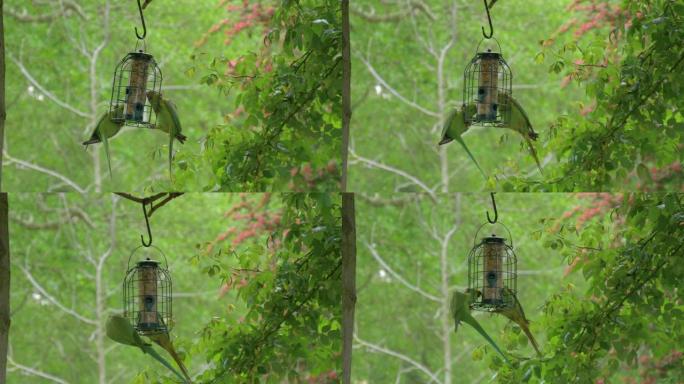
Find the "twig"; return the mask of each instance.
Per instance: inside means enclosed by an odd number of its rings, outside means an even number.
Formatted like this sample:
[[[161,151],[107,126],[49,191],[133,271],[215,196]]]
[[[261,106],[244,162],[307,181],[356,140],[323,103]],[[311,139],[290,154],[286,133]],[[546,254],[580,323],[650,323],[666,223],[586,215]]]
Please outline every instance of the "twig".
[[[88,18],[79,5],[71,0],[60,1],[60,9],[49,13],[34,15],[30,14],[24,9],[20,12],[10,7],[5,8],[6,13],[21,22],[47,22],[69,16],[73,12],[81,18],[87,20]]]
[[[436,296],[424,291],[419,287],[412,284],[392,269],[382,258],[378,253],[374,247],[367,242],[364,243],[368,249],[373,257],[381,266],[385,270],[392,276],[409,289],[421,295],[430,300],[440,303],[442,303],[442,299]]]
[[[97,322],[78,313],[72,309],[68,308],[52,296],[37,282],[33,276],[25,266],[18,265],[34,288],[41,294],[49,301],[54,305],[64,312],[88,324],[97,325]]]
[[[7,356],[7,362],[15,368],[13,369],[18,369],[31,375],[41,377],[56,383],[63,384],[70,384],[66,381],[58,377],[36,369],[31,367],[26,366],[16,363],[11,356]],[[8,371],[14,370],[9,368],[8,368]]]
[[[383,353],[397,358],[410,364],[431,378],[431,380],[439,384],[442,383],[437,376],[426,367],[413,359],[405,355],[400,353],[372,343],[366,341],[359,338],[357,334],[354,334],[354,340],[360,345],[375,351]]]
[[[87,191],[81,187],[73,181],[65,176],[53,170],[45,168],[36,164],[31,163],[27,161],[22,160],[11,157],[7,152],[8,151],[3,151],[3,156],[6,160],[5,165],[15,163],[20,166],[27,168],[55,177],[76,190],[78,192],[83,194]]]
[[[436,196],[434,190],[430,188],[420,180],[416,177],[404,171],[382,163],[369,159],[360,156],[356,154],[354,150],[350,147],[349,151],[350,155],[359,161],[368,165],[374,168],[381,169],[390,172],[407,179],[413,183],[418,186],[426,192],[434,202],[437,202]]]
[[[28,81],[47,97],[60,106],[70,111],[79,116],[87,118],[91,118],[91,115],[80,110],[63,101],[47,90],[41,84],[37,82],[20,61],[15,58],[12,54],[8,53],[7,55],[10,59],[10,60],[16,64],[21,72]]]
[[[134,196],[128,193],[122,192],[114,192],[118,195],[132,201],[143,204],[150,204],[151,208],[148,212],[148,217],[152,216],[153,212],[160,208],[166,204],[170,201],[182,195],[182,192],[173,192],[167,193],[165,192],[142,198]],[[166,195],[164,199],[155,205],[154,202],[161,198],[165,196]]]
[[[419,111],[430,116],[439,118],[440,114],[436,112],[429,110],[414,102],[409,100],[388,84],[378,73],[369,61],[368,61],[360,55],[355,55],[365,64],[370,74],[388,91],[402,102]]]
[[[421,1],[413,0],[408,2],[408,9],[398,11],[381,15],[376,15],[375,10],[371,8],[370,12],[365,12],[360,9],[354,7],[350,7],[351,12],[369,22],[385,22],[398,21],[408,16],[412,16],[416,10],[425,14],[430,21],[435,21],[436,17],[427,4]]]

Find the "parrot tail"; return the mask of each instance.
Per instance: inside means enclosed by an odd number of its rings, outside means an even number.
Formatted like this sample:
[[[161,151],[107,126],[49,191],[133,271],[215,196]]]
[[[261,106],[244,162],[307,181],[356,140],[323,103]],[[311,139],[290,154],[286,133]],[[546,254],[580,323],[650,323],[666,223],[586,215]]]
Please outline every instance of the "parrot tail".
[[[177,133],[175,136],[175,137],[181,144],[185,144],[184,143],[187,138],[187,137],[180,133]]]
[[[526,335],[530,341],[530,342],[537,353],[540,358],[543,354],[540,352],[539,347],[535,339],[527,326],[525,327],[521,327]]]
[[[181,375],[178,371],[173,368],[173,366],[154,350],[151,346],[146,345],[141,347],[145,353],[149,355],[163,365],[172,372],[179,378],[180,378],[182,382],[189,383],[186,378]]]
[[[464,149],[470,158],[476,166],[482,175],[485,180],[487,180],[487,177],[485,173],[482,169],[477,161],[469,150],[464,141],[461,137],[456,137],[455,140],[457,140],[461,145]]]
[[[472,326],[480,335],[484,337],[495,350],[502,356],[506,363],[510,364],[510,362],[503,352],[500,349],[494,341],[471,315],[468,315],[462,320]]]
[[[527,140],[525,140],[529,148],[530,152],[530,153],[534,159],[537,165],[541,175],[543,175],[542,167],[535,149],[534,148],[532,141],[525,139]]]

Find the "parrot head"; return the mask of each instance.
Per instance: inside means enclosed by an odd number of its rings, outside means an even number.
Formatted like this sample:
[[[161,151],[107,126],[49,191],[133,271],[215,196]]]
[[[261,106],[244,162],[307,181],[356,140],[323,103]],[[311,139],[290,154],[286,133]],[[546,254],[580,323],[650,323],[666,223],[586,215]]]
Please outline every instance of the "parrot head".
[[[150,90],[146,92],[146,95],[148,99],[153,106],[153,107],[156,111],[157,108],[160,104],[161,99],[161,95],[160,93],[155,91]]]

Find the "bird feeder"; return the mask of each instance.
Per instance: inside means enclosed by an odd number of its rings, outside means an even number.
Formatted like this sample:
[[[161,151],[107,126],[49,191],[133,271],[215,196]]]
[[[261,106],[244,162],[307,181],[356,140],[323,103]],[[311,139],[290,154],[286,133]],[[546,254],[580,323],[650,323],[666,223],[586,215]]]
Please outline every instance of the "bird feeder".
[[[465,123],[492,126],[503,126],[508,124],[510,120],[512,88],[512,72],[501,53],[501,47],[495,39],[498,51],[488,48],[480,52],[481,41],[476,50],[476,54],[466,67],[464,73],[464,86],[463,97],[464,107],[473,105],[476,107],[474,113],[465,113]],[[464,108],[465,112],[473,109]]]
[[[129,53],[120,61],[115,70],[109,111],[114,122],[123,123],[134,126],[149,128],[154,126],[156,116],[153,116],[151,104],[147,97],[147,91],[154,91],[158,93],[161,91],[162,74],[152,55],[146,53],[142,50]]]
[[[517,258],[513,249],[512,240],[508,243],[506,238],[500,237],[493,233],[478,240],[479,231],[488,223],[484,223],[477,231],[475,237],[475,243],[468,256],[468,287],[471,292],[478,292],[472,296],[473,300],[470,304],[471,309],[486,311],[495,311],[514,307],[514,298],[510,293],[517,294]],[[502,224],[511,239],[510,231]]]
[[[132,268],[130,264],[133,257],[142,246],[139,246],[132,252],[128,262],[128,267],[123,287],[124,315],[141,335],[151,335],[169,332],[172,315],[172,282],[165,255],[157,247],[151,246],[164,258],[164,263],[146,257],[137,261]]]

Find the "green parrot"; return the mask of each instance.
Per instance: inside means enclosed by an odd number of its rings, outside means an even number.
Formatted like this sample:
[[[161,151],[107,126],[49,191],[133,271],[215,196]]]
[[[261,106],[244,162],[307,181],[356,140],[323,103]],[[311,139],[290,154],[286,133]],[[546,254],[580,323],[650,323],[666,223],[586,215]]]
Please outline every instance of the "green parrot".
[[[112,118],[116,116],[123,116],[123,104],[116,106],[114,110],[106,113],[101,116],[89,140],[81,143],[87,147],[89,144],[104,143],[110,176],[111,178],[111,165],[108,144],[108,139],[116,135],[124,125],[125,121],[123,119],[119,122],[112,121]]]
[[[444,145],[454,140],[458,141],[467,153],[470,158],[486,180],[488,178],[466,145],[461,136],[468,130],[470,124],[465,122],[465,115],[473,116],[476,112],[476,105],[471,103],[472,104],[464,105],[459,109],[453,110],[447,119],[444,125],[439,145]]]
[[[510,105],[510,119],[509,124],[505,127],[515,131],[523,137],[528,147],[530,153],[534,159],[541,173],[542,173],[542,168],[535,149],[532,142],[538,138],[538,134],[534,130],[526,113],[518,101],[508,94],[501,92],[499,95],[499,105]]]
[[[148,336],[148,338],[160,346],[168,352],[172,357],[180,368],[183,374],[186,378],[188,382],[191,382],[191,379],[187,370],[182,360],[176,351],[167,331],[162,333]]]
[[[177,139],[182,145],[187,138],[181,132],[182,129],[175,104],[171,101],[167,99],[164,99],[160,93],[153,91],[147,91],[146,95],[151,104],[154,111],[157,116],[157,121],[154,128],[160,130],[169,134],[169,171],[171,174],[171,168],[173,149],[173,138]]]
[[[174,369],[172,365],[156,352],[149,344],[145,343],[127,319],[120,315],[111,315],[106,322],[106,333],[109,338],[119,343],[127,345],[139,347],[144,353],[151,356],[170,370],[184,382],[190,383],[190,381],[184,377]]]
[[[502,290],[502,295],[507,303],[509,298],[513,301],[513,307],[498,310],[494,312],[504,316],[519,325],[530,341],[533,347],[539,356],[542,356],[537,343],[530,330],[529,329],[529,322],[526,318],[523,309],[516,296],[509,288],[504,287]]]
[[[475,318],[470,315],[470,311],[469,304],[472,299],[473,293],[470,292],[466,293],[455,291],[452,296],[450,309],[454,320],[454,330],[456,333],[461,322],[465,322],[471,326],[487,340],[492,346],[503,358],[508,363],[510,362],[493,340],[479,324]]]

